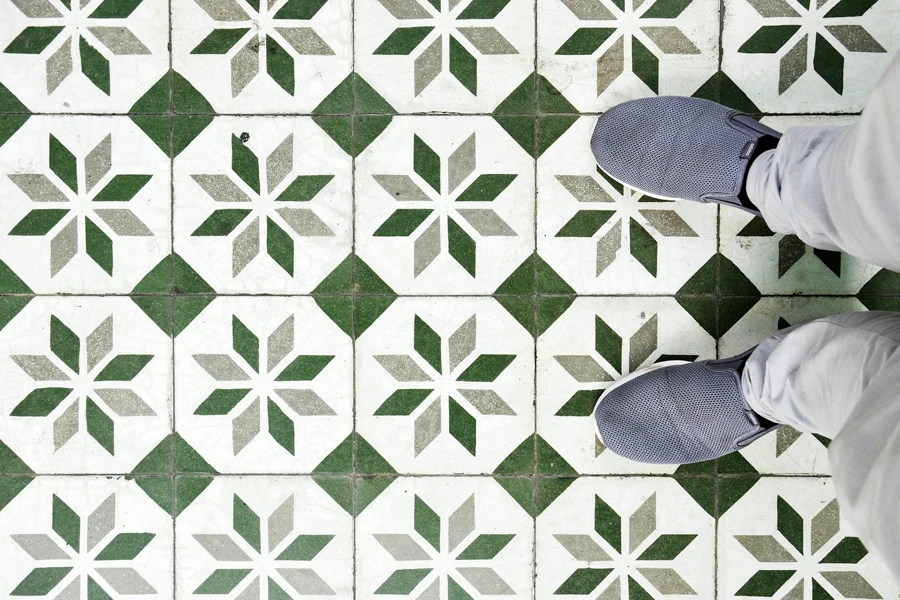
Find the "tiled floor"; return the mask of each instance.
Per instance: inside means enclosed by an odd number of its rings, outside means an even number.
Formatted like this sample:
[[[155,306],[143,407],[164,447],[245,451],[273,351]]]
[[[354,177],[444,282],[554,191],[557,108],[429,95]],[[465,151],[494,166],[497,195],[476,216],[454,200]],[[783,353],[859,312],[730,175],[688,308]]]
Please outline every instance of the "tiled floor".
[[[851,124],[886,63],[900,47],[900,3],[883,0],[0,0],[0,554],[0,597],[37,596],[48,600],[223,597],[232,600],[375,597],[413,600],[572,597],[594,600],[767,597],[789,599],[898,598],[898,586],[857,541],[833,499],[826,453],[829,440],[784,428],[742,452],[711,463],[668,468],[631,463],[608,452],[593,435],[589,414],[596,397],[616,378],[656,360],[734,355],[787,324],[846,310],[900,309],[900,277],[846,256],[813,250],[738,212],[645,197],[599,174],[586,145],[596,114],[625,99],[661,93],[718,99],[779,127]]]

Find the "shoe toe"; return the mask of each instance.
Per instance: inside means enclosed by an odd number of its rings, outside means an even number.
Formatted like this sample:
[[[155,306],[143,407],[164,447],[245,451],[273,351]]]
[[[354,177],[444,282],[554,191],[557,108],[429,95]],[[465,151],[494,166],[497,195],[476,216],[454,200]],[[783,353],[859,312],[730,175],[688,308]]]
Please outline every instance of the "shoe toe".
[[[615,453],[635,461],[660,464],[681,464],[713,459],[737,450],[737,442],[761,429],[748,418],[739,382],[734,373],[707,369],[702,362],[658,369],[627,381],[606,393],[595,409],[594,417],[604,444]]]

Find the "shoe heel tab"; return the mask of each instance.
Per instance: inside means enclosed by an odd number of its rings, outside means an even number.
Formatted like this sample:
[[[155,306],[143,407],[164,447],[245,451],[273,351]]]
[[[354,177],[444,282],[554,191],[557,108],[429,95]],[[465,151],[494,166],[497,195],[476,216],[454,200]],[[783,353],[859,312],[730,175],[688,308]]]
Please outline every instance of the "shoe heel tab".
[[[735,449],[738,450],[745,448],[757,440],[783,426],[780,424],[775,424],[774,426],[766,427],[759,426],[758,429],[740,438],[734,442]]]
[[[733,109],[727,116],[727,121],[731,127],[745,134],[753,136],[757,138],[767,135],[780,139],[784,134],[762,123],[756,119],[742,112]]]

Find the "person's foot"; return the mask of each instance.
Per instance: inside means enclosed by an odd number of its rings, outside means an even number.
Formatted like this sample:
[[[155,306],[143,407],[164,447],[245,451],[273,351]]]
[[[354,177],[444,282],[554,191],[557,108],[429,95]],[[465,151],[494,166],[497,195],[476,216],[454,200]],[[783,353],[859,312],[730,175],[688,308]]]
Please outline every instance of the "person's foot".
[[[599,399],[593,411],[595,430],[601,441],[613,452],[634,461],[661,464],[682,464],[714,459],[740,449],[780,426],[767,421],[755,413],[746,402],[741,389],[741,372],[753,349],[733,358],[698,362],[670,361],[656,364],[637,371],[617,381]]]
[[[598,119],[591,141],[591,148],[598,166],[613,179],[644,194],[670,200],[687,200],[718,203],[740,208],[759,216],[759,212],[746,195],[744,187],[750,163],[761,153],[776,146],[781,134],[740,112],[704,99],[672,96],[664,96],[629,101],[611,108]]]

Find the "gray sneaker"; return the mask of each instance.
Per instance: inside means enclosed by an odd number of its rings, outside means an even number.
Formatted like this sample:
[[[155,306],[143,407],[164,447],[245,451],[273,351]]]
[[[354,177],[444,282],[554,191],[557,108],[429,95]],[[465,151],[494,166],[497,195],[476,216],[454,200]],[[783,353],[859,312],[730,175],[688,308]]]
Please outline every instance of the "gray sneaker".
[[[663,199],[718,203],[743,209],[758,216],[759,212],[745,196],[745,203],[738,197],[742,193],[749,164],[759,149],[775,147],[782,134],[740,112],[704,99],[672,96],[663,96],[625,102],[610,109],[598,119],[591,141],[591,148],[599,167],[613,179],[640,192]]]
[[[741,388],[741,371],[752,349],[734,358],[693,363],[682,361],[667,361],[641,369],[617,381],[599,399],[593,413],[596,432],[601,441],[612,451],[633,461],[662,464],[682,464],[714,459],[743,448],[781,425],[765,421],[751,409],[744,398]]]

